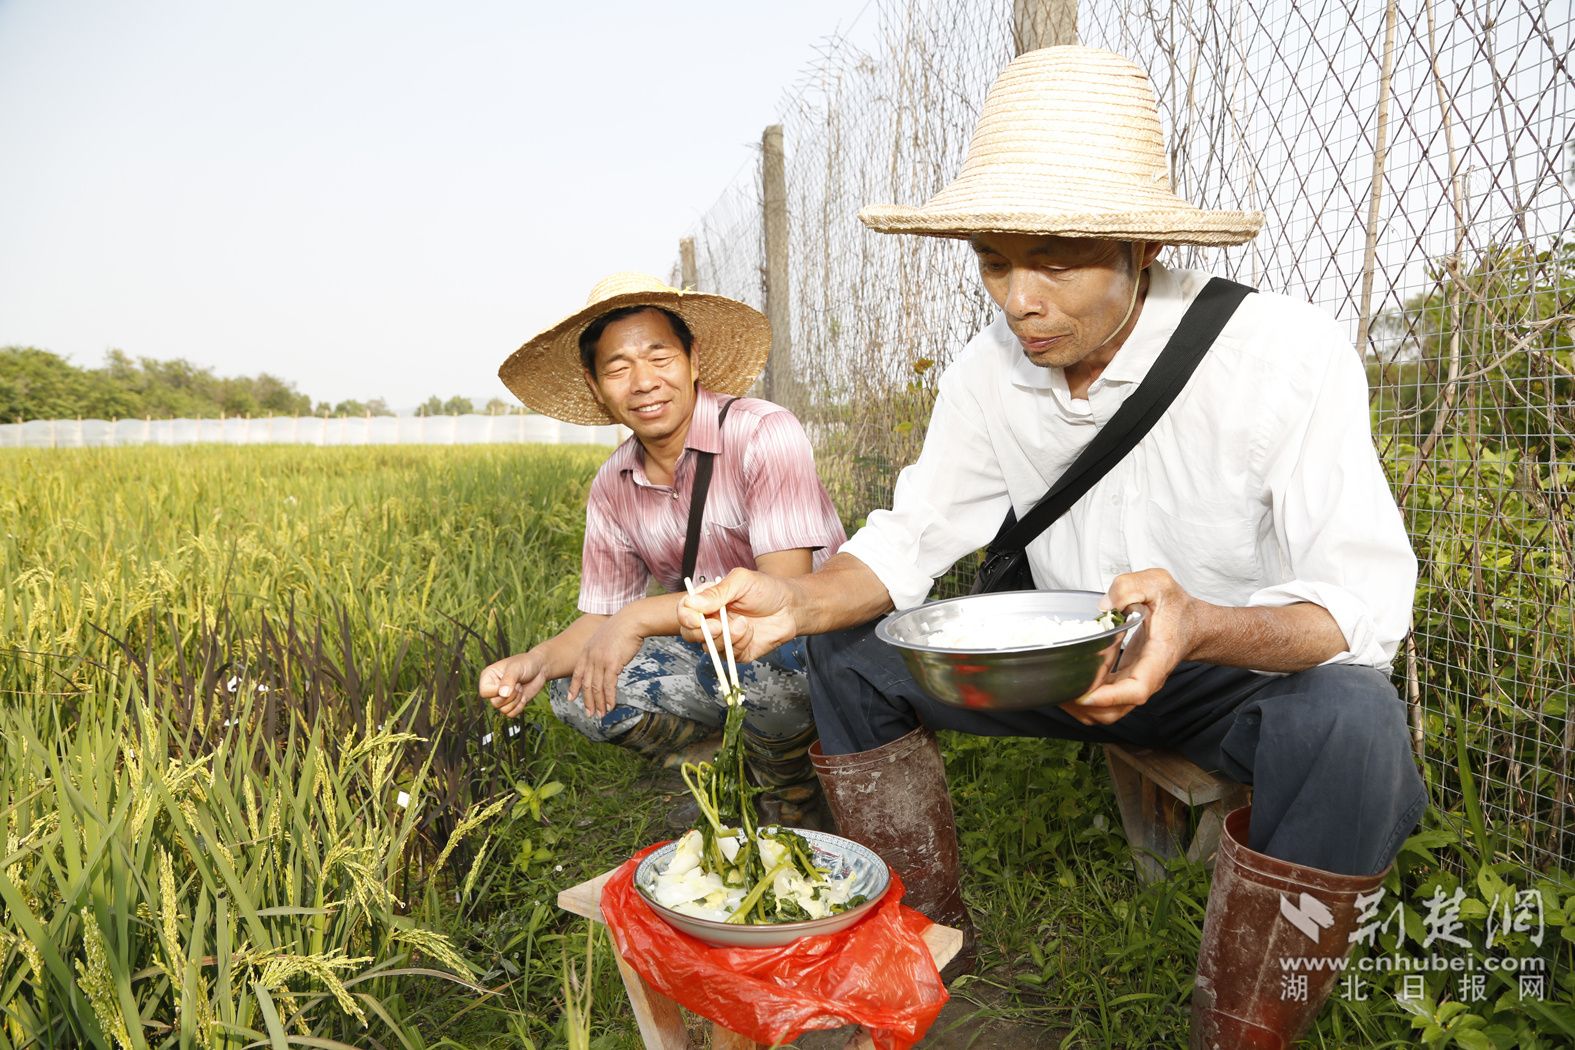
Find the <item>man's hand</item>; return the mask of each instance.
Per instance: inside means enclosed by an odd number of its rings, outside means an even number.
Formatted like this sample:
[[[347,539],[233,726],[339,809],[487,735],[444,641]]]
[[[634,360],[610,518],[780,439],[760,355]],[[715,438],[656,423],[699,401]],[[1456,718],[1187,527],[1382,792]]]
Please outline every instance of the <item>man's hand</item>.
[[[723,644],[719,611],[726,604],[735,657],[739,663],[753,661],[797,636],[798,626],[792,610],[794,591],[791,581],[751,570],[735,569],[719,582],[682,599],[679,605],[678,618],[683,637],[691,642],[706,643],[701,623],[708,625],[711,638],[721,653]]]
[[[1117,721],[1159,691],[1177,665],[1191,654],[1200,604],[1164,569],[1152,569],[1116,576],[1101,606],[1125,612],[1138,605],[1146,608],[1145,620],[1121,657],[1120,666],[1085,695],[1061,707],[1084,725],[1107,725]]]
[[[490,665],[481,672],[478,689],[480,697],[490,701],[493,706],[508,717],[516,717],[543,686],[546,680],[546,661],[535,649],[525,653],[514,655]]]
[[[599,719],[613,709],[617,701],[617,684],[623,670],[641,647],[645,636],[624,616],[614,615],[601,624],[581,651],[571,678],[568,694],[570,701],[580,696],[586,710],[591,717]]]

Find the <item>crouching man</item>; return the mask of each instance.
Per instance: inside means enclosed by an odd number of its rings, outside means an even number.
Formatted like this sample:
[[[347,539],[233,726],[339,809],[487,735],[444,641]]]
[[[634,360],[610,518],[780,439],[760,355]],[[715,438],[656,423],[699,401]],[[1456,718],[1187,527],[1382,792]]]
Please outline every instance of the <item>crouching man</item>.
[[[964,239],[999,313],[953,360],[942,377],[920,458],[899,475],[893,500],[816,573],[787,580],[738,571],[681,607],[686,637],[726,603],[735,641],[748,656],[808,634],[819,745],[812,753],[840,832],[872,846],[901,871],[913,907],[968,932],[952,810],[932,729],[1169,747],[1254,789],[1253,804],[1228,818],[1209,902],[1193,1003],[1193,1047],[1288,1048],[1323,1003],[1346,956],[1360,895],[1375,889],[1426,805],[1401,704],[1386,672],[1408,627],[1417,564],[1370,438],[1364,368],[1338,324],[1307,304],[1158,264],[1160,245],[1240,245],[1258,232],[1260,214],[1200,209],[1171,193],[1155,97],[1142,69],[1112,53],[1075,46],[1032,51],[1011,62],[992,86],[959,177],[923,207],[868,207],[859,218],[878,231]],[[935,578],[997,535],[1009,510],[1021,520],[1060,478],[1074,472],[1090,482],[1025,548],[1036,587],[1104,591],[1111,608],[1148,610],[1116,671],[1072,703],[1020,711],[973,711],[940,704],[920,690],[896,651],[873,636],[875,617],[922,603]],[[1108,425],[1117,434],[1136,416],[1148,429],[1126,453],[1078,460]],[[1315,956],[1308,996],[1293,1002],[1279,996],[1285,958]],[[1167,409],[1117,414],[1129,400],[1168,386],[1179,390]],[[1285,918],[1310,895],[1322,909],[1314,937]],[[1172,347],[1196,349],[1195,370],[1176,379]]]
[[[592,740],[623,746],[661,765],[674,765],[717,733],[726,714],[705,648],[678,637],[677,606],[686,578],[714,580],[739,567],[782,578],[806,574],[834,553],[846,536],[815,470],[811,447],[799,422],[786,408],[741,396],[763,369],[771,343],[765,316],[742,303],[714,295],[681,292],[645,275],[625,273],[606,278],[593,289],[586,307],[527,342],[500,367],[499,377],[530,409],[581,425],[619,422],[633,432],[600,469],[590,486],[577,619],[561,633],[483,670],[479,694],[507,716],[516,716],[547,682],[553,713]],[[790,825],[820,826],[819,791],[806,751],[815,738],[801,640],[791,639],[758,653],[738,671],[746,701],[745,742],[765,817]]]

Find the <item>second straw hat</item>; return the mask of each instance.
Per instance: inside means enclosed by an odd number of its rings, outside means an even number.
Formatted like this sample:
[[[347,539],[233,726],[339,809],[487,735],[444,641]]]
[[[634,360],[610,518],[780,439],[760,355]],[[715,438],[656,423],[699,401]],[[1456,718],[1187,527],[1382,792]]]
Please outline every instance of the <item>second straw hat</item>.
[[[1163,135],[1152,87],[1144,70],[1123,57],[1101,49],[1070,45],[1030,51],[1010,61],[989,90],[959,175],[922,206],[876,205],[861,209],[859,219],[878,232],[960,237],[989,232],[1144,240],[1170,244],[1235,245],[1251,239],[1263,224],[1262,212],[1199,209],[1172,192]]]
[[[585,386],[579,350],[579,336],[597,318],[623,306],[657,306],[682,317],[694,336],[701,386],[718,393],[744,395],[763,369],[771,347],[770,326],[765,316],[742,302],[711,294],[680,291],[647,274],[621,271],[604,278],[592,288],[585,306],[526,342],[503,363],[497,375],[528,408],[567,422],[593,425],[613,422]]]

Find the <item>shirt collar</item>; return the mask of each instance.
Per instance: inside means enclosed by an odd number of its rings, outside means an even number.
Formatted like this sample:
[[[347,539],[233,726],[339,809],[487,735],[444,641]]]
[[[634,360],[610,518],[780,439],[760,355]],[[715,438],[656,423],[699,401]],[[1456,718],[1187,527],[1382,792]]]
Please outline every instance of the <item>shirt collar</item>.
[[[717,453],[721,452],[718,420],[721,404],[720,396],[697,385],[695,405],[690,419],[684,447],[685,451],[675,466],[674,485],[692,456],[688,455],[690,451]],[[626,443],[629,448],[627,456],[617,469],[624,475],[633,478],[636,483],[644,486],[669,488],[673,486],[652,486],[644,472],[644,450],[636,437],[631,436]]]
[[[1008,379],[1015,385],[1032,389],[1051,389],[1056,385],[1053,373],[1058,371],[1034,365],[1027,357],[1018,339],[1010,330],[1004,312],[998,311],[994,322],[988,330],[999,349],[1006,357]]]
[[[1099,378],[1108,383],[1139,382],[1145,377],[1178,324],[1185,306],[1179,281],[1172,272],[1157,262],[1151,265],[1149,288],[1133,330]],[[1064,370],[1039,367],[1030,361],[1007,324],[1004,313],[998,311],[989,331],[999,350],[1006,356],[1009,380],[1015,385],[1033,389],[1065,389]]]
[[[700,452],[717,453],[721,451],[718,418],[722,401],[719,395],[697,386],[696,391],[696,400],[690,421],[684,449]]]

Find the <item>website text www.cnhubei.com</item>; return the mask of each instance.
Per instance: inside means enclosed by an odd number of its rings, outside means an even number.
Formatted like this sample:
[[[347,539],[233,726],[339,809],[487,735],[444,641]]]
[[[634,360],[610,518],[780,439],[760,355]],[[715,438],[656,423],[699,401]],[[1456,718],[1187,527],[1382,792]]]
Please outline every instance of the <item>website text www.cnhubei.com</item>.
[[[1538,956],[1516,957],[1491,957],[1445,956],[1435,955],[1417,957],[1397,955],[1367,956],[1358,959],[1317,957],[1283,957],[1279,960],[1283,972],[1345,971],[1353,968],[1364,973],[1413,972],[1461,972],[1479,969],[1497,972],[1541,972],[1547,969],[1547,960]]]

